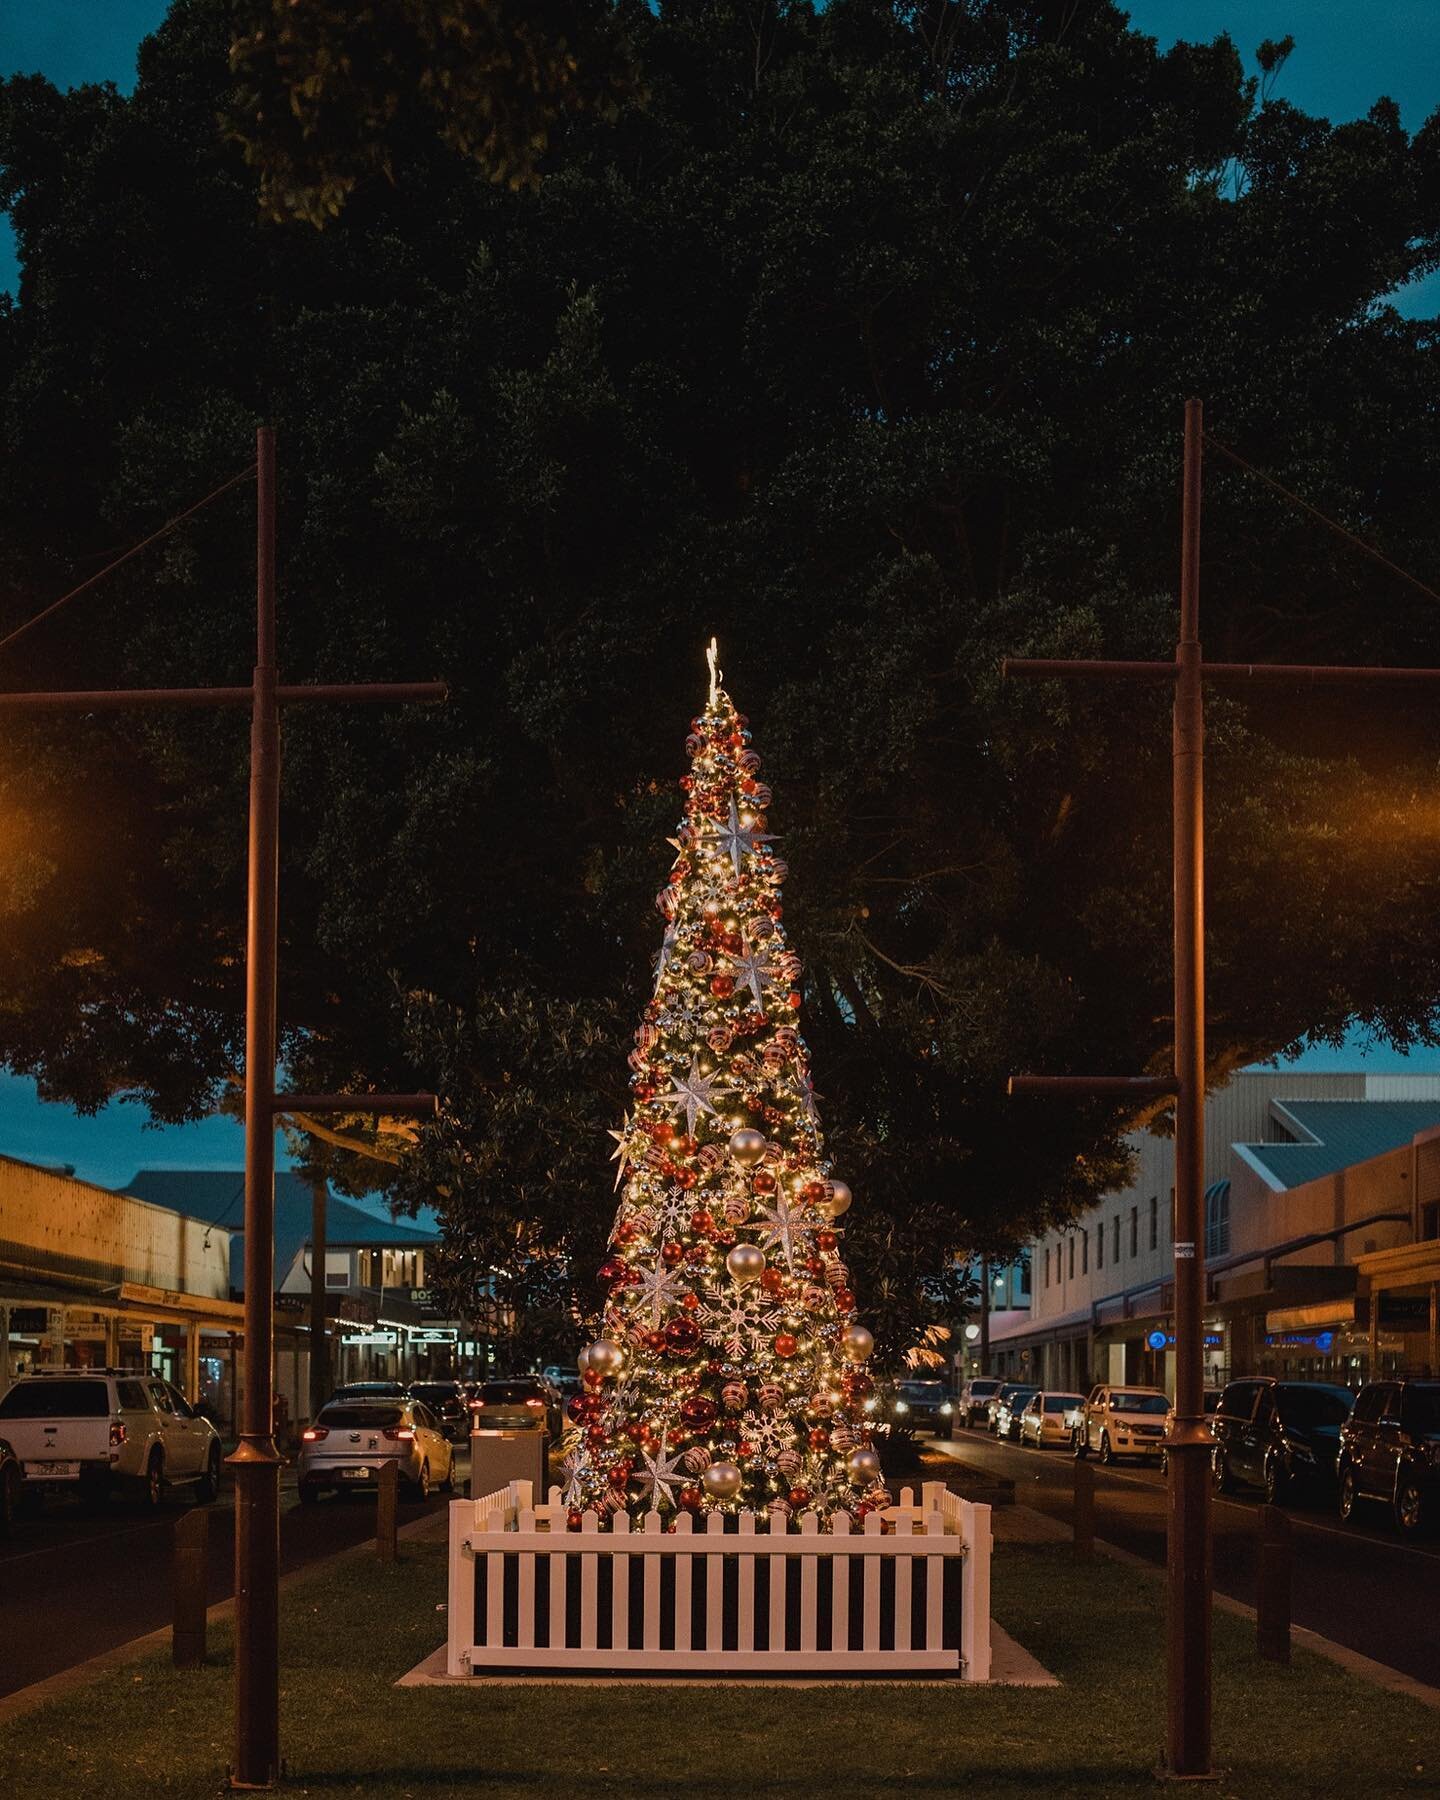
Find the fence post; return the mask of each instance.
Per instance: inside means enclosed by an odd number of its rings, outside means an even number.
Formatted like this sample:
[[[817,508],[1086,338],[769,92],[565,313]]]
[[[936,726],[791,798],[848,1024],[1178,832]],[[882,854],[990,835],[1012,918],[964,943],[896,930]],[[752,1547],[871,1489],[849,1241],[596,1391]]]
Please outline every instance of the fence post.
[[[197,1505],[178,1519],[174,1529],[172,1662],[178,1668],[200,1667],[205,1663],[207,1618],[207,1563],[209,1511]]]
[[[469,1475],[467,1481],[467,1496],[474,1500],[481,1497],[478,1491],[476,1474],[479,1464],[477,1453],[480,1440],[478,1431],[472,1428],[469,1438]]]
[[[1292,1545],[1290,1520],[1280,1508],[1264,1504],[1258,1510],[1257,1615],[1257,1649],[1261,1659],[1286,1665],[1290,1663]]]
[[[1088,1562],[1093,1558],[1095,1497],[1095,1472],[1093,1466],[1077,1459],[1073,1462],[1072,1551],[1074,1561]]]
[[[378,1559],[383,1563],[394,1563],[397,1559],[397,1533],[398,1463],[388,1458],[380,1466],[378,1483],[376,1539]]]

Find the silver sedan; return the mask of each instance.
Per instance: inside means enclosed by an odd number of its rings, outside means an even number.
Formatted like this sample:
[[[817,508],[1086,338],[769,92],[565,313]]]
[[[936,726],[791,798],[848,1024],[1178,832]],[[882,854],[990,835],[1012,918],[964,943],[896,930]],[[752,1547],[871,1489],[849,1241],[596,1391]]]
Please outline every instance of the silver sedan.
[[[421,1401],[405,1397],[328,1402],[312,1425],[303,1430],[298,1467],[300,1501],[313,1504],[323,1490],[372,1489],[378,1485],[382,1465],[396,1463],[400,1481],[412,1498],[424,1499],[437,1487],[453,1493],[455,1481],[454,1452],[437,1419]]]

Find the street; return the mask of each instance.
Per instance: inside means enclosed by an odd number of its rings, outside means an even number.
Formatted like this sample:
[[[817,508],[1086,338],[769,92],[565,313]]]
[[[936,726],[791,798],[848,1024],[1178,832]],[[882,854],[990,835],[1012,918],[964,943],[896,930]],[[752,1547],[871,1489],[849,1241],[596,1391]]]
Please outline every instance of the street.
[[[0,1697],[169,1623],[171,1599],[171,1549],[174,1526],[185,1510],[179,1502],[165,1505],[155,1517],[145,1517],[121,1501],[98,1513],[87,1513],[73,1503],[52,1500],[39,1516],[21,1521],[11,1538],[0,1545]],[[292,1468],[282,1471],[280,1544],[282,1574],[374,1535],[376,1507],[373,1493],[328,1497],[311,1507],[300,1507]],[[210,1510],[209,1601],[215,1603],[233,1594],[234,1489],[227,1475],[219,1498]],[[445,1504],[448,1497],[436,1494],[424,1505],[401,1500],[397,1515],[401,1526]],[[457,1456],[457,1481],[463,1485],[469,1456],[462,1450]]]
[[[1331,1510],[1318,1506],[1287,1506],[1293,1541],[1293,1622],[1432,1685],[1440,1681],[1440,1625],[1435,1602],[1440,1589],[1440,1543],[1403,1544],[1388,1528],[1379,1509],[1361,1524],[1343,1526]],[[1091,1459],[1095,1472],[1095,1536],[1158,1565],[1165,1560],[1165,1491],[1163,1478],[1153,1464],[1106,1469]],[[1069,1523],[1074,1463],[1068,1452],[1004,1445],[980,1430],[957,1430],[955,1447],[964,1463],[1013,1479],[1016,1501]],[[1213,1498],[1214,1576],[1216,1590],[1253,1606],[1255,1598],[1256,1514],[1262,1497],[1257,1493]]]

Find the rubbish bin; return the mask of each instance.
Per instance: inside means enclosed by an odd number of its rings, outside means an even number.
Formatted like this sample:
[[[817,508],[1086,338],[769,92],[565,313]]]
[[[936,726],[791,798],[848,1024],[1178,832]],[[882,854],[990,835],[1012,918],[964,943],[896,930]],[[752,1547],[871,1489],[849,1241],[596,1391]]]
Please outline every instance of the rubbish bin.
[[[537,1501],[547,1492],[548,1436],[543,1430],[529,1429],[512,1430],[478,1429],[470,1433],[470,1497],[477,1498],[496,1492],[513,1480],[531,1481]]]

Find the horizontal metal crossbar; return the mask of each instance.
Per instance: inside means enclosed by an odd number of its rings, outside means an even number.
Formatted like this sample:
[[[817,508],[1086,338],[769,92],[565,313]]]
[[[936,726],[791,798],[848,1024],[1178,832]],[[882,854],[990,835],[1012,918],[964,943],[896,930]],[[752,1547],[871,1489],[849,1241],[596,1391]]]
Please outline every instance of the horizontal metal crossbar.
[[[277,1112],[338,1112],[401,1115],[433,1116],[439,1113],[438,1097],[430,1093],[351,1094],[282,1092],[273,1096],[271,1106]]]
[[[1238,686],[1318,686],[1341,685],[1370,686],[1426,686],[1440,684],[1440,669],[1415,667],[1226,663],[1201,661],[1200,670],[1205,681]],[[1068,659],[1006,659],[1001,662],[1002,676],[1038,679],[1116,679],[1162,683],[1174,681],[1179,665],[1172,661],[1131,661]]]
[[[1066,1076],[1012,1075],[1007,1082],[1007,1093],[1012,1096],[1039,1095],[1114,1096],[1134,1099],[1172,1097],[1179,1093],[1179,1079],[1174,1074],[1159,1076]]]
[[[90,711],[152,706],[161,708],[248,707],[254,703],[254,689],[249,685],[240,687],[165,688],[122,690],[0,692],[0,711]],[[448,699],[448,688],[444,682],[335,684],[277,685],[276,696],[280,702],[342,702],[356,704],[436,704]]]

